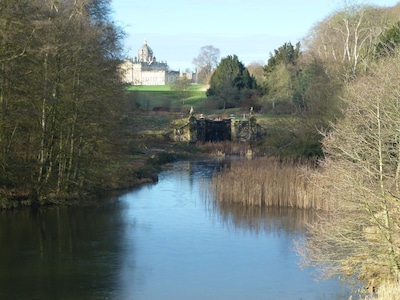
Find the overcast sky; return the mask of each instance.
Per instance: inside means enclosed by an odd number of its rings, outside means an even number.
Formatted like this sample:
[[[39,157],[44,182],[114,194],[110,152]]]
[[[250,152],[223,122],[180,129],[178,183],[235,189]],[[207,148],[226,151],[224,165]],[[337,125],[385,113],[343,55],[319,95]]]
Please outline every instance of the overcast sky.
[[[221,50],[221,58],[235,54],[246,65],[255,61],[265,64],[269,57],[270,52],[278,48],[286,42],[296,43],[306,36],[308,32],[314,24],[322,20],[340,7],[344,0],[175,0],[171,1],[163,0],[138,1],[132,0],[112,0],[113,18],[116,24],[124,29],[127,35],[124,41],[126,56],[133,57],[137,56],[137,52],[146,40],[158,61],[166,61],[172,70],[194,69],[192,62],[193,58],[198,56],[200,48],[206,45],[211,45]],[[370,0],[361,2],[379,6],[395,6],[400,0]]]

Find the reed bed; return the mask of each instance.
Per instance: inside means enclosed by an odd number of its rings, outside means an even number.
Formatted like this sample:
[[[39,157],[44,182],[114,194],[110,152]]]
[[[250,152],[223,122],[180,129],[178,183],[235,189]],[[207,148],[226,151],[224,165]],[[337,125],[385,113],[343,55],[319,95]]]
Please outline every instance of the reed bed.
[[[400,284],[398,283],[393,283],[385,282],[379,286],[377,293],[378,294],[368,298],[365,298],[365,300],[369,299],[382,300],[394,300],[399,299],[400,289]]]
[[[321,183],[314,182],[320,177],[314,175],[318,171],[313,162],[296,162],[288,160],[282,161],[276,158],[260,158],[248,161],[234,161],[229,168],[225,168],[221,171],[214,174],[212,181],[212,189],[215,197],[221,202],[239,203],[243,205],[248,205],[278,207],[288,207],[306,209],[329,210],[329,202],[318,187]]]

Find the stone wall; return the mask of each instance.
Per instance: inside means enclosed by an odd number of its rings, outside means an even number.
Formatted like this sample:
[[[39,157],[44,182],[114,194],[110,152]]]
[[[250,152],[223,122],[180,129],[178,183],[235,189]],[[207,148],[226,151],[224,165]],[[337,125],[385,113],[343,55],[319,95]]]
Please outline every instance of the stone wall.
[[[256,119],[252,117],[247,120],[235,120],[234,118],[222,120],[211,120],[203,118],[196,119],[193,115],[189,119],[189,123],[175,130],[172,138],[176,141],[182,141],[194,143],[197,142],[218,142],[227,140],[230,141],[248,141],[257,139],[261,132],[262,128],[256,123]]]

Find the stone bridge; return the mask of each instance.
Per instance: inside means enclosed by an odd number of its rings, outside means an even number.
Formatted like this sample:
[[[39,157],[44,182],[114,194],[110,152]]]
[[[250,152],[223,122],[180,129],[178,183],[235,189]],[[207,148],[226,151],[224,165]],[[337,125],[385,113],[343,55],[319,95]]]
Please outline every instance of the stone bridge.
[[[196,118],[192,112],[186,125],[174,130],[173,139],[176,141],[184,141],[192,143],[201,142],[239,141],[249,141],[257,139],[262,132],[262,127],[256,123],[256,119],[251,112],[248,118],[238,119],[232,117],[228,119],[217,119],[215,120],[207,119],[202,116]]]

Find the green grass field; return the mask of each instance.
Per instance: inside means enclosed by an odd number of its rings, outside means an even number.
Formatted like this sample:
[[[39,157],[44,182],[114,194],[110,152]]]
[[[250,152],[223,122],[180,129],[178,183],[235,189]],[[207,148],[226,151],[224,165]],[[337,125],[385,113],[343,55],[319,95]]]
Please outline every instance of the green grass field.
[[[126,88],[126,89],[132,102],[133,100],[139,107],[139,108],[147,111],[151,111],[155,109],[160,109],[170,111],[187,111],[191,106],[196,107],[201,107],[206,99],[205,89],[203,85],[195,84],[190,86],[184,97],[182,92],[172,90],[170,86],[167,85],[163,86],[131,86]]]
[[[186,94],[184,98],[181,92],[172,90],[170,86],[129,86],[126,89],[132,102],[136,104],[136,107],[145,112],[158,111],[170,112],[174,113],[179,112],[186,116],[192,106],[196,114],[215,115],[220,115],[226,118],[232,115],[239,118],[243,116],[243,113],[249,113],[239,108],[234,108],[223,110],[212,108],[208,102],[207,104],[206,86],[199,84],[192,84]]]
[[[130,86],[126,89],[129,91],[144,91],[151,92],[168,91],[172,91],[171,86],[167,85],[155,85],[151,86]],[[189,86],[189,91],[203,91],[204,89],[204,85],[198,84],[193,84]]]

